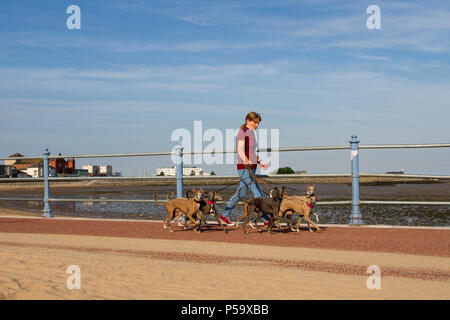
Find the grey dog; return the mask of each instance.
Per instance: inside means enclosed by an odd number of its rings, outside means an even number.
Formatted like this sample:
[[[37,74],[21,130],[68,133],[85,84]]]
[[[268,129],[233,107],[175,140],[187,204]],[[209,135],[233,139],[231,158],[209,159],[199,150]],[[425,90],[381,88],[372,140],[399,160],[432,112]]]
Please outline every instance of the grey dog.
[[[238,220],[239,222],[242,218],[247,217],[243,224],[243,229],[245,234],[247,235],[246,226],[253,216],[255,211],[259,213],[256,221],[257,222],[265,212],[269,217],[268,232],[273,233],[272,229],[275,219],[279,220],[278,213],[281,202],[283,198],[282,196],[285,188],[283,187],[281,191],[276,187],[270,192],[271,198],[254,198],[247,201],[243,205],[244,209],[244,213]]]

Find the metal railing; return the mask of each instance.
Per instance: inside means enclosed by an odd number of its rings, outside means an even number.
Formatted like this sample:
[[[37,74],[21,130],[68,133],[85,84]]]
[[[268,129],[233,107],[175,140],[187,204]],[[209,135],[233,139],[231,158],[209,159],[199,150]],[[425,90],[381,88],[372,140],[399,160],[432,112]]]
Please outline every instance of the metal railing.
[[[450,143],[440,144],[396,144],[374,145],[359,145],[359,141],[356,135],[351,135],[350,146],[320,146],[285,148],[267,148],[257,150],[260,152],[282,152],[305,151],[344,150],[351,150],[351,160],[352,174],[302,174],[301,177],[352,177],[352,200],[336,201],[323,201],[317,202],[317,205],[352,205],[350,225],[359,225],[363,224],[361,212],[359,208],[361,204],[382,204],[403,205],[407,204],[422,205],[450,205],[450,202],[442,202],[428,201],[424,202],[416,201],[361,201],[359,194],[359,179],[361,176],[370,177],[391,177],[414,178],[445,179],[450,179],[450,176],[440,175],[416,175],[394,174],[359,174],[359,149],[387,149],[420,148],[443,148],[450,147]],[[50,198],[50,181],[66,180],[131,179],[129,180],[142,179],[148,179],[148,177],[67,177],[60,178],[56,177],[49,177],[49,159],[68,158],[95,158],[118,157],[139,157],[162,156],[170,156],[175,154],[176,158],[176,174],[177,198],[183,197],[183,155],[204,154],[237,153],[235,150],[211,151],[194,151],[184,152],[180,142],[175,147],[173,152],[160,152],[113,154],[71,155],[66,155],[50,156],[48,149],[44,150],[42,157],[16,157],[0,158],[0,160],[18,160],[43,159],[43,164],[44,170],[42,178],[2,178],[0,181],[44,181],[44,198],[0,198],[0,201],[44,201],[44,212],[43,216],[49,218],[53,217],[52,210],[50,204],[52,202],[138,202],[151,203],[156,201],[149,199],[86,199]],[[168,200],[158,200],[158,202],[164,202]],[[225,203],[225,201],[221,201],[218,203]]]

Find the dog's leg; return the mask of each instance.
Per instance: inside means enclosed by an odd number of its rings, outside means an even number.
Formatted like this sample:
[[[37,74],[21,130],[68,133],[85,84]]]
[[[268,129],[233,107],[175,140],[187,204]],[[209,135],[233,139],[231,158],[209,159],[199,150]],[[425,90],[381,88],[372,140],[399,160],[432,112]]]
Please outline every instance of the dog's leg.
[[[199,232],[201,231],[196,229],[197,223],[196,219],[194,219],[193,214],[187,214],[186,217],[188,218],[192,225],[193,229],[194,232],[199,233],[201,233]]]
[[[193,231],[197,233],[201,233],[201,222],[202,220],[200,216],[199,218],[199,222],[197,225],[197,213],[195,213],[190,217],[190,221],[192,222],[193,227]]]
[[[278,219],[274,221],[274,226],[277,227],[278,230],[282,231],[283,229],[280,223],[280,220]]]
[[[296,231],[296,230],[293,225],[294,221],[293,220],[295,211],[294,211],[290,209],[284,212],[286,215],[285,219],[283,215],[283,217],[287,223],[288,225],[288,230],[290,229],[292,231]]]
[[[257,214],[258,212],[257,216],[254,221],[255,225],[255,227],[259,227],[258,226],[257,224],[262,220],[264,225],[265,222],[263,218],[264,215],[269,216],[270,216],[270,213],[264,212],[258,209],[257,210]]]
[[[186,214],[182,211],[178,209],[175,209],[176,212],[178,212],[178,226],[183,227],[183,230],[186,230],[187,228],[187,223]],[[184,218],[184,223],[182,224],[181,225],[180,221],[183,216]]]
[[[244,234],[245,234],[249,233],[246,231],[246,226],[251,219],[253,215],[255,207],[248,205],[247,208],[247,215],[246,219],[243,224],[243,228]]]
[[[248,216],[248,205],[249,204],[245,203],[243,205],[243,214],[237,219],[235,225],[237,229],[239,226],[240,221],[244,218]]]
[[[175,216],[177,217],[176,221],[178,226],[180,227],[184,227],[183,226],[180,221],[183,215],[183,213],[177,209],[175,209]]]
[[[287,219],[287,214],[285,217],[285,214],[280,212],[279,213],[279,214],[275,216],[276,218],[274,222],[274,224],[281,232],[283,229],[283,227],[281,225],[281,221],[287,222],[288,226],[289,229],[290,225],[290,221],[288,217]]]
[[[321,230],[310,218],[309,214],[305,214],[305,220],[311,224],[312,226],[316,228],[317,232],[320,232]]]
[[[175,209],[175,214],[173,215],[177,217],[176,222],[179,227],[183,227],[183,229],[186,229],[186,219],[183,219],[183,222],[181,222],[182,218],[185,216],[184,212],[180,211],[179,209]]]
[[[240,227],[239,226],[240,221],[244,218],[246,218],[247,215],[245,213],[239,217],[236,221],[235,224],[236,228]]]
[[[269,219],[268,228],[267,226],[267,231],[271,234],[275,234],[275,233],[272,229],[274,222],[275,217],[274,216],[273,214],[270,214]]]
[[[298,221],[295,227],[295,231],[300,232],[300,229],[299,229],[301,222],[303,218],[303,216],[301,215],[299,215]]]
[[[292,223],[293,213],[291,210],[291,213],[287,215],[286,214],[286,218],[288,226],[288,231],[289,229],[292,230]]]
[[[201,226],[203,225],[207,227],[208,229],[209,227],[209,226],[206,221],[206,214],[203,213],[205,212],[199,211],[200,224],[199,229],[200,230],[201,230]]]
[[[174,216],[174,211],[176,210],[171,207],[166,207],[167,212],[166,225],[168,225],[168,228],[170,232],[173,232],[171,223]]]
[[[254,221],[255,226],[250,225],[253,227],[251,228],[257,228],[260,233],[261,231],[259,227],[258,228],[258,223],[260,219],[261,219],[264,214],[265,213],[258,209],[256,209],[257,215]]]
[[[291,224],[292,212],[294,212],[290,210],[286,210],[283,212],[279,211],[278,215],[276,216],[277,218],[274,223],[278,228],[279,230],[283,230],[282,225],[281,227],[280,221],[282,220],[288,224],[288,229],[291,228]]]
[[[276,233],[272,230],[274,224],[278,217],[277,214],[279,211],[279,206],[273,204],[272,206],[271,204],[271,212],[266,212],[267,215],[269,215],[269,222],[267,227],[267,231],[271,234],[272,234]]]
[[[288,226],[287,230],[291,229],[291,214],[288,219],[288,217],[281,216],[276,216],[275,218],[274,225],[278,225],[279,230],[283,230],[280,223],[281,221],[286,222]]]
[[[169,224],[170,211],[168,207],[167,206],[165,207],[167,214],[165,221],[164,219],[163,227],[167,229],[168,227],[169,229],[168,222]]]
[[[194,220],[195,220],[197,228],[200,232],[201,228],[203,221],[204,217],[203,217],[201,212],[199,211],[196,212],[198,213],[195,213],[192,215]]]
[[[168,228],[167,224],[168,214],[168,212],[165,219],[164,218],[163,226],[165,229]],[[166,210],[167,212],[167,207]]]
[[[199,218],[199,222],[198,229],[200,233],[201,231],[202,225],[207,225],[206,222],[206,217],[202,214],[204,213],[201,213],[198,218]]]
[[[255,219],[252,224],[251,218],[250,221],[250,225],[253,229],[257,228],[259,229],[257,224],[258,222],[261,218],[264,213],[262,212],[257,208],[255,208],[255,213],[256,211],[257,215]]]

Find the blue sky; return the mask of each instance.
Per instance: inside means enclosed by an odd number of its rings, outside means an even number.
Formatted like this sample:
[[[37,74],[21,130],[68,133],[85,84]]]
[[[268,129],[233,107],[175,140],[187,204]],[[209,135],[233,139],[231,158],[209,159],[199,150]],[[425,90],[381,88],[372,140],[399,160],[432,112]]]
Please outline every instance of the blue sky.
[[[175,143],[170,140],[171,133],[178,128],[193,130],[194,120],[203,120],[203,129],[214,128],[222,130],[240,127],[247,112],[254,110],[262,114],[261,129],[280,129],[280,147],[346,145],[352,133],[357,133],[362,144],[425,143],[450,143],[450,5],[445,1],[297,1],[286,0],[232,1],[47,1],[36,1],[1,1],[0,6],[0,147],[2,158],[16,152],[31,156],[40,154],[46,146],[54,154],[84,154],[170,151]],[[408,173],[431,173],[450,174],[449,149],[363,150],[359,159],[362,172],[380,172],[403,169]],[[280,165],[316,173],[350,172],[349,151],[280,153]],[[170,165],[168,156],[155,158],[79,160],[78,166],[88,163],[113,164],[113,169],[129,175],[152,174],[157,167]],[[68,30],[66,8],[74,3],[81,8],[81,30]],[[369,30],[366,25],[368,5],[377,4],[381,10],[381,30]],[[233,165],[203,166],[218,173],[234,174]]]

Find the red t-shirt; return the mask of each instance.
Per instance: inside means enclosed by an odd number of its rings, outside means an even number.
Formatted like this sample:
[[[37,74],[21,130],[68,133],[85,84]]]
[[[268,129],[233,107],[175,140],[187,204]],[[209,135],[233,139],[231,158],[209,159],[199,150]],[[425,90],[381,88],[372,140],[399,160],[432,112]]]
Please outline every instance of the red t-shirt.
[[[236,141],[236,151],[237,147],[239,141],[244,141],[244,146],[245,154],[251,163],[251,168],[256,170],[257,166],[257,154],[256,156],[257,143],[254,131],[246,127],[240,129],[237,136]],[[244,160],[240,158],[239,154],[237,152],[237,169],[245,169]]]

